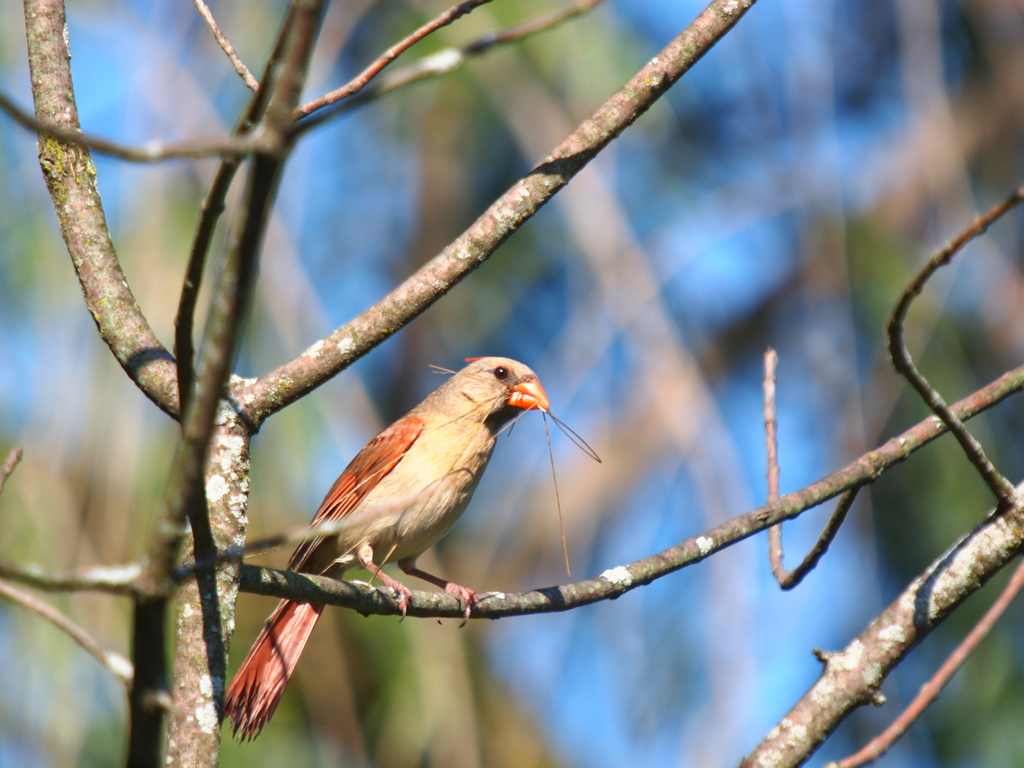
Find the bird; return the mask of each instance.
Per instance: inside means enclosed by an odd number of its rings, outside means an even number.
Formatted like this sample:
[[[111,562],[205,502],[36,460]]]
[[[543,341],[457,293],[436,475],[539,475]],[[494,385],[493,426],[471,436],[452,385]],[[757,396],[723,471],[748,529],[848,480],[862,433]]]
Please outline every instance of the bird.
[[[406,415],[382,431],[357,454],[333,484],[312,520],[312,528],[325,523],[339,524],[332,533],[301,542],[290,558],[288,570],[341,578],[350,567],[362,566],[396,594],[404,618],[412,591],[380,568],[386,563],[396,563],[404,573],[426,580],[458,598],[467,621],[478,599],[476,592],[416,568],[417,557],[439,541],[454,525],[465,510],[490,459],[498,435],[508,423],[529,410],[549,411],[549,400],[535,373],[523,363],[503,357],[467,358],[468,365],[452,375]],[[232,719],[235,735],[245,741],[256,737],[273,714],[325,605],[284,599],[271,614],[225,692],[223,713]]]

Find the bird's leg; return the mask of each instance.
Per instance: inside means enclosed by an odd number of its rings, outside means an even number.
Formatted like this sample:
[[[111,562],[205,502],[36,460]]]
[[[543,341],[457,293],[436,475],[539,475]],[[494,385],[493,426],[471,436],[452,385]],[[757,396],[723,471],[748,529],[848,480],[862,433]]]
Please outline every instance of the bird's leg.
[[[411,591],[407,586],[390,576],[373,562],[373,550],[370,545],[364,544],[358,549],[357,558],[361,565],[381,580],[384,585],[392,589],[398,599],[402,618],[405,618]]]
[[[461,606],[464,606],[464,620],[460,627],[465,625],[470,617],[472,608],[476,605],[479,599],[477,593],[472,589],[450,582],[421,570],[415,567],[415,559],[406,559],[398,563],[401,570],[408,575],[414,576],[429,582],[439,587],[456,598]]]

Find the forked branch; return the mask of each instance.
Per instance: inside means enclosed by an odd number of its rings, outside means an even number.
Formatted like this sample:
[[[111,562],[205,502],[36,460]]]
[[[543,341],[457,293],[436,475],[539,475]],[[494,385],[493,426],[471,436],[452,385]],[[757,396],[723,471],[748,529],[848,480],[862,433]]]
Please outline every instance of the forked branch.
[[[947,245],[935,253],[905,288],[889,320],[887,327],[890,353],[895,369],[907,379],[927,405],[946,425],[995,496],[1002,508],[1014,504],[1014,487],[994,466],[977,440],[949,408],[942,397],[916,369],[903,338],[903,325],[911,303],[920,294],[928,280],[940,268],[948,264],[967,243],[986,232],[989,226],[1024,200],[1024,185],[983,214],[978,216]]]
[[[814,546],[798,567],[791,571],[785,569],[781,522],[768,528],[769,554],[772,571],[782,589],[793,589],[813,569],[832,543],[854,502],[861,486],[853,486],[843,493],[827,523]],[[778,460],[778,451],[776,394],[776,368],[778,360],[777,353],[769,347],[765,353],[764,406],[764,418],[766,433],[766,446],[768,469],[768,499],[770,503],[778,499],[780,470]]]
[[[491,0],[464,0],[426,23],[387,50],[347,84],[305,104],[297,110],[300,117],[308,116],[314,112],[339,101],[353,96],[361,90],[386,67],[406,50],[435,31],[452,23],[458,19]]]

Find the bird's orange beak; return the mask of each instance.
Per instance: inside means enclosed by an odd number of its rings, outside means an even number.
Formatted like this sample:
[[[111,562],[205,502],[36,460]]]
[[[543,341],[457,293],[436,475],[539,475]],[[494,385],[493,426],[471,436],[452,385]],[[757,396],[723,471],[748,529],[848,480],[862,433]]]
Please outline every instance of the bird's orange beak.
[[[536,378],[532,378],[515,385],[512,389],[508,401],[509,406],[521,408],[525,410],[538,409],[547,412],[549,408],[549,401],[545,391]]]

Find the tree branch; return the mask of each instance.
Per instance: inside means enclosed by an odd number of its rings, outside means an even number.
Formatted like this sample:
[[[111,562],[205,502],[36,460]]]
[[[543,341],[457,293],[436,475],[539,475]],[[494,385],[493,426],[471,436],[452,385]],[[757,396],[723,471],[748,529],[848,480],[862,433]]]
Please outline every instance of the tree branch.
[[[41,590],[54,592],[93,591],[130,596],[138,594],[137,582],[142,572],[142,567],[136,563],[119,566],[101,566],[88,568],[73,572],[63,572],[44,569],[32,564],[21,565],[0,561],[0,579],[17,582]]]
[[[800,564],[793,571],[788,571],[782,566],[780,571],[776,573],[773,562],[773,571],[782,589],[787,590],[791,589],[798,585],[809,572],[814,569],[821,558],[826,553],[842,525],[859,493],[860,487],[856,486],[842,493],[833,512],[814,545]],[[783,552],[780,526],[780,534],[778,543],[780,563]]]
[[[776,371],[778,356],[775,350],[768,346],[764,354],[764,367],[765,373],[763,383],[764,398],[763,413],[765,432],[767,467],[768,501],[772,502],[778,499],[780,480],[780,470],[778,460],[777,413],[776,400]],[[784,554],[782,540],[782,523],[770,527],[768,531],[769,554],[771,569],[780,585],[788,575],[784,565]]]
[[[1015,569],[1010,581],[990,608],[930,680],[923,685],[915,698],[889,727],[856,753],[836,763],[830,763],[824,768],[854,768],[876,760],[887,752],[892,746],[923,713],[926,708],[933,702],[970,655],[974,651],[1024,587],[1024,562]]]
[[[270,88],[262,129],[268,140],[251,159],[241,212],[229,252],[215,288],[203,362],[199,369],[194,400],[186,412],[183,424],[184,447],[174,495],[170,495],[165,517],[181,530],[186,511],[192,532],[192,549],[196,558],[214,557],[219,544],[231,545],[244,538],[249,428],[223,403],[218,432],[213,434],[215,419],[235,355],[256,280],[258,259],[274,196],[291,144],[289,140],[322,12],[323,0],[293,0],[282,25],[279,65],[270,67],[255,100],[263,99],[263,86]],[[202,574],[182,594],[182,613],[187,605],[194,617],[180,624],[174,665],[178,673],[167,739],[167,758],[172,764],[215,765],[219,754],[221,707],[237,585],[236,574],[230,569],[219,574]],[[159,575],[171,586],[175,561],[161,558]],[[183,538],[179,536],[164,549],[155,539],[155,559],[173,548],[176,558]],[[145,729],[140,729],[138,744],[146,745]],[[156,629],[156,617],[144,617]],[[212,520],[206,504],[217,516]]]
[[[817,564],[821,557],[826,553],[850,510],[859,490],[859,485],[844,492],[817,541],[808,554],[796,569],[789,571],[785,568],[782,535],[782,522],[768,528],[769,555],[772,572],[782,589],[788,590],[798,585]],[[779,488],[778,442],[777,438],[776,379],[777,353],[770,346],[765,353],[764,406],[763,410],[766,433],[768,499],[771,503],[778,498]]]
[[[259,88],[259,83],[238,55],[233,46],[220,29],[210,9],[203,0],[193,0],[195,7],[210,28],[217,43],[229,60],[237,73],[249,89],[255,92]]]
[[[215,765],[219,747],[220,709],[226,678],[227,657],[233,632],[239,565],[232,563],[214,572],[207,571],[185,581],[179,589],[176,622],[177,633],[165,757],[167,765],[198,766]],[[244,543],[250,467],[248,428],[230,408],[222,407],[207,457],[205,481],[211,532],[217,550],[230,550]],[[195,556],[190,545],[182,558],[187,563]]]
[[[717,527],[697,537],[639,562],[641,569],[655,564],[669,570],[650,571],[650,580],[702,559],[721,548],[783,520],[792,518],[833,497],[872,482],[883,473],[946,432],[946,427],[935,417],[929,417],[886,443],[819,481]],[[142,569],[138,565],[93,568],[73,573],[49,572],[32,565],[15,566],[0,560],[0,577],[50,591],[94,590],[129,595],[135,594]],[[1024,388],[1024,365],[1004,374],[988,385],[953,405],[951,409],[960,420],[967,420],[992,407]],[[253,548],[263,548],[284,542],[301,540],[311,531],[308,527],[242,547],[217,553],[216,559],[172,573],[172,578],[176,580],[188,577],[213,563],[236,560]],[[248,570],[245,591],[304,599],[304,593],[287,594],[267,591],[278,587],[254,585],[255,571],[275,573],[272,569]],[[244,490],[240,477],[227,484],[215,480],[219,499],[237,485]],[[243,515],[244,507],[239,500],[230,508],[233,515]],[[331,603],[332,599],[316,597],[318,601]],[[227,470],[229,461],[217,465]],[[348,605],[336,600],[331,604]]]
[[[565,5],[560,9],[540,15],[508,28],[488,33],[460,49],[464,55],[476,55],[496,46],[520,40],[524,38],[549,29],[567,20],[583,14],[606,0],[576,0]]]
[[[391,47],[347,84],[316,99],[311,101],[299,108],[298,115],[303,117],[332,104],[352,96],[360,91],[387,66],[410,47],[435,31],[446,26],[491,0],[466,0],[450,8],[425,24]]]
[[[82,148],[130,162],[149,163],[182,158],[200,158],[216,154],[241,156],[250,153],[262,141],[260,136],[226,136],[171,142],[152,140],[140,147],[120,143],[101,137],[83,133],[79,129],[37,119],[19,107],[14,101],[0,92],[0,108],[18,124],[46,139],[52,139],[63,144]]]
[[[120,265],[108,230],[96,180],[96,172],[88,151],[76,145],[39,137],[40,164],[57,216],[58,222],[82,288],[86,305],[92,315],[101,336],[128,375],[145,394],[165,412],[176,418],[178,413],[177,384],[173,359],[156,337],[139,308]],[[62,0],[25,0],[24,9],[31,81],[36,113],[40,121],[76,133],[80,130],[67,45],[64,41],[65,17]]]

